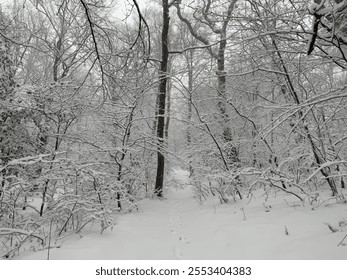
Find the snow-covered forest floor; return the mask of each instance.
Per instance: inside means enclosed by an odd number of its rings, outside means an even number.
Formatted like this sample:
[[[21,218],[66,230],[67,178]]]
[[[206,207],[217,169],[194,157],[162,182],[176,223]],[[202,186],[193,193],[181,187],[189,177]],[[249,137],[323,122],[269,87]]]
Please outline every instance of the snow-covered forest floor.
[[[177,169],[173,173],[173,183],[167,191],[166,198],[161,200],[145,199],[139,202],[139,211],[119,216],[117,225],[111,230],[106,231],[102,234],[87,228],[82,238],[78,235],[72,235],[63,240],[57,241],[58,248],[52,248],[49,253],[51,259],[190,259],[347,259],[347,239],[341,243],[347,232],[347,204],[338,204],[328,198],[319,205],[312,206],[308,203],[302,204],[292,196],[278,192],[274,195],[264,196],[264,191],[260,190],[253,192],[252,196],[225,204],[221,204],[217,198],[211,197],[202,206],[193,196],[192,189],[189,185],[189,181],[187,172]],[[47,259],[48,250],[36,252],[29,250],[20,254],[16,259]],[[333,233],[329,226],[339,231]]]

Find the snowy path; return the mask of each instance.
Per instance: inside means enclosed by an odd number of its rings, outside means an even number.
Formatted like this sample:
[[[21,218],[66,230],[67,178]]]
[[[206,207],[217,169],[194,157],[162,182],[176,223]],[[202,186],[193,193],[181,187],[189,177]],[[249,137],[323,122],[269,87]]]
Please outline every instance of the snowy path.
[[[347,219],[347,205],[336,205],[326,208],[321,208],[314,211],[303,207],[290,207],[283,203],[273,203],[271,212],[265,211],[262,200],[248,206],[246,201],[221,205],[215,200],[201,206],[193,197],[191,188],[183,188],[171,189],[165,200],[146,200],[142,201],[139,212],[120,216],[118,224],[112,231],[103,232],[103,235],[90,233],[83,238],[76,236],[66,241],[60,249],[52,249],[50,253],[51,259],[347,259],[347,246],[336,246],[346,234],[346,227],[342,232],[331,233],[323,222],[334,224],[343,219]],[[46,259],[47,251],[39,252],[27,252],[20,255],[17,259]],[[186,172],[180,170],[176,170],[175,178],[178,185],[184,184],[188,180]],[[289,235],[285,235],[285,226],[288,230]]]

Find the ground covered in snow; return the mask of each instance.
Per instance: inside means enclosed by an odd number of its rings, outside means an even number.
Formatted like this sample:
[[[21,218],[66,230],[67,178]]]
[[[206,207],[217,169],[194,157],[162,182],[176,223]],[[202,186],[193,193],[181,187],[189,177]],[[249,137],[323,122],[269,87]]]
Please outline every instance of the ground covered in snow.
[[[122,215],[118,219],[118,223],[112,231],[105,232],[101,235],[95,232],[87,232],[82,238],[78,235],[71,236],[61,243],[60,248],[54,248],[49,251],[50,259],[122,259],[126,260],[133,259],[139,260],[150,259],[254,259],[347,259],[347,239],[341,243],[347,232],[347,205],[326,201],[319,206],[313,207],[308,203],[303,206],[295,197],[278,193],[265,201],[264,192],[254,192],[252,198],[245,199],[221,205],[217,198],[213,197],[202,205],[194,198],[191,187],[183,187],[188,180],[187,175],[183,170],[175,170],[176,187],[169,188],[166,199],[160,200],[146,199],[140,202],[140,208],[138,212]],[[29,251],[21,253],[16,259],[47,259],[47,250],[37,252]],[[327,223],[339,231],[334,233],[328,228]]]

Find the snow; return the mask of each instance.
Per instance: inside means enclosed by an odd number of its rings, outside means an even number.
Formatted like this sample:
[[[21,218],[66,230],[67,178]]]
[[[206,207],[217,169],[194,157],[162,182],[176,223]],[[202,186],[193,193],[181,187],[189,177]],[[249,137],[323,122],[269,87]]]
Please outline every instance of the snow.
[[[82,238],[78,235],[70,236],[63,241],[62,246],[50,249],[50,259],[66,260],[67,259],[92,260],[102,259],[145,260],[206,259],[311,259],[347,259],[347,246],[338,245],[346,234],[346,227],[338,228],[338,223],[347,220],[347,205],[327,202],[314,208],[307,202],[304,206],[292,196],[278,192],[275,196],[264,197],[264,191],[253,192],[254,198],[224,204],[220,204],[218,198],[213,197],[202,205],[194,199],[187,172],[178,168],[174,172],[174,185],[167,192],[166,198],[161,200],[155,199],[146,199],[140,202],[140,211],[118,216],[118,223],[112,231],[105,232],[101,235],[90,230]],[[35,252],[27,251],[19,255],[16,259],[47,259],[47,250]],[[340,229],[335,233],[331,232],[325,223]]]

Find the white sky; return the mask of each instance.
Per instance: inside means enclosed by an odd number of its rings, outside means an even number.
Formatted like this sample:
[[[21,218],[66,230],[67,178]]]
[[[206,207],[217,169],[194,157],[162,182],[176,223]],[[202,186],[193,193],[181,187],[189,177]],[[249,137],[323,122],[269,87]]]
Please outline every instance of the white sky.
[[[120,20],[121,20],[125,19],[127,10],[127,7],[128,3],[132,3],[132,1],[130,0],[115,0],[115,16]],[[144,8],[150,4],[150,1],[146,0],[139,0],[137,1],[142,11]],[[14,0],[0,0],[0,5],[5,5],[10,4],[14,2]],[[136,10],[133,10],[133,14],[137,15],[136,14]],[[30,1],[28,0],[18,0],[21,1]],[[128,13],[130,8],[128,6]]]

